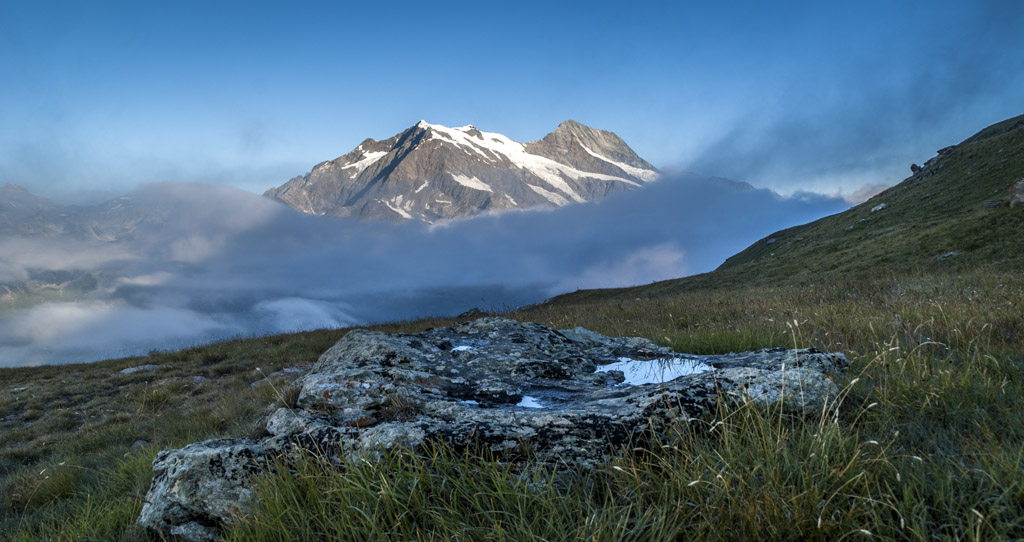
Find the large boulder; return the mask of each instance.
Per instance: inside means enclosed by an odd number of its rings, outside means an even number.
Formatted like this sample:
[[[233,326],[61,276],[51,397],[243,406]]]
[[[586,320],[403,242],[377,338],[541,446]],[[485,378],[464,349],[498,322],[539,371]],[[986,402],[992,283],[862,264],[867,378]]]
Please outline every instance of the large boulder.
[[[415,449],[434,442],[512,462],[528,460],[588,469],[607,461],[625,444],[638,444],[669,427],[677,427],[715,407],[719,398],[781,406],[788,411],[820,411],[838,391],[829,376],[849,365],[843,354],[828,354],[809,349],[796,350],[774,349],[716,356],[681,355],[642,338],[611,338],[581,328],[558,331],[543,325],[498,318],[487,318],[412,335],[352,330],[316,362],[308,374],[295,382],[300,388],[295,408],[278,408],[258,428],[262,437],[207,441],[160,453],[154,463],[154,479],[138,522],[146,528],[196,541],[215,538],[220,525],[230,522],[254,502],[254,479],[283,457],[308,452],[330,455],[342,469],[347,459],[368,459],[392,447]]]

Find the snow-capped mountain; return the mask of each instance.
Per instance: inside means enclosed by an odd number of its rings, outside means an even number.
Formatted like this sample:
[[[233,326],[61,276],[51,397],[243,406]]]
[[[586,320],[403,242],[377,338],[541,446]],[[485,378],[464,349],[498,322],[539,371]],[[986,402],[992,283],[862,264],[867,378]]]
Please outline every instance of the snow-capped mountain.
[[[472,126],[451,128],[422,121],[387,140],[367,139],[345,156],[318,164],[308,173],[263,194],[305,213],[398,221],[416,219],[432,222],[468,217],[487,211],[561,206],[576,202],[599,200],[615,191],[635,189],[658,178],[658,170],[640,157],[615,133],[599,130],[568,120],[541,140],[523,144],[497,133],[483,132]]]

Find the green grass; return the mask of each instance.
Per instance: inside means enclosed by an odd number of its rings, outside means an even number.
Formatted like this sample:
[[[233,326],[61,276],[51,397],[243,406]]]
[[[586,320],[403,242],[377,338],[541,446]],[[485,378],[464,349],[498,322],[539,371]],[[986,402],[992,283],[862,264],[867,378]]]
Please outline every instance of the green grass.
[[[805,419],[747,405],[722,405],[717,414],[645,446],[646,452],[626,449],[618,462],[587,473],[552,472],[541,466],[513,467],[436,449],[421,457],[397,450],[379,463],[355,463],[341,474],[312,458],[301,459],[294,474],[264,480],[264,506],[227,534],[237,540],[372,539],[674,539],[868,539],[924,540],[929,539],[990,540],[1024,538],[1024,320],[1024,277],[981,269],[971,275],[894,277],[820,285],[688,292],[671,298],[622,300],[615,303],[547,304],[511,316],[567,327],[581,325],[607,333],[645,336],[683,351],[713,353],[769,346],[809,346],[846,352],[853,362],[841,407]],[[149,537],[133,526],[150,477],[150,460],[158,450],[205,438],[246,435],[264,407],[287,393],[287,384],[252,388],[262,373],[319,355],[345,331],[339,330],[232,341],[171,353],[79,366],[5,370],[4,386],[26,386],[45,399],[30,405],[5,395],[0,418],[36,410],[37,419],[4,425],[3,540],[135,540]],[[153,384],[171,374],[211,376],[202,384]],[[147,363],[167,365],[155,374],[116,375],[117,369]],[[389,326],[389,330],[415,331],[444,321]],[[105,418],[82,423],[76,416],[102,413]],[[130,444],[141,437],[150,444],[131,451]]]
[[[157,451],[205,439],[246,435],[266,406],[290,393],[287,378],[251,386],[272,372],[302,362],[312,362],[343,335],[346,330],[325,330],[293,334],[232,340],[173,352],[155,352],[147,356],[73,365],[0,369],[0,512],[0,539],[27,540],[134,540],[145,536],[132,525],[151,478],[151,461]],[[425,321],[412,324],[380,326],[385,331],[415,331],[438,323]],[[121,375],[120,369],[148,364],[163,365],[157,371]],[[188,377],[202,376],[209,380],[193,384]]]
[[[1007,540],[1024,538],[1024,354],[1021,321],[997,327],[983,316],[1008,318],[1011,304],[1021,307],[1024,282],[994,275],[966,277],[960,282],[903,281],[849,284],[810,291],[805,288],[779,289],[764,297],[755,290],[694,295],[667,303],[640,300],[611,307],[540,307],[518,317],[544,316],[563,325],[580,324],[646,334],[667,344],[695,345],[709,352],[771,345],[820,347],[842,342],[854,360],[841,401],[815,416],[796,417],[747,404],[723,404],[714,415],[637,449],[624,449],[620,461],[589,473],[558,473],[537,464],[520,469],[436,450],[424,456],[395,451],[380,462],[350,464],[342,473],[312,457],[301,461],[295,472],[263,482],[263,507],[229,533],[232,540],[359,540],[363,539],[574,540],[770,539],[775,540]],[[1003,287],[987,294],[977,282]]]

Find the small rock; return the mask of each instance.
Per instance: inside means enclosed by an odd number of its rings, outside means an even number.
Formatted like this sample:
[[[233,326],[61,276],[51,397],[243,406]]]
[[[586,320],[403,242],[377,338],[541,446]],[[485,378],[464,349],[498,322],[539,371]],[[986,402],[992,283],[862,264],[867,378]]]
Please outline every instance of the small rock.
[[[910,164],[911,173],[916,175],[918,173],[922,170],[922,167],[915,163]]]
[[[166,366],[163,365],[147,364],[139,366],[123,369],[119,373],[124,375],[133,374],[139,372],[148,372],[157,370]]]
[[[1010,189],[1010,195],[1009,206],[1012,208],[1020,205],[1024,205],[1024,178],[1022,178],[1012,185]]]
[[[9,390],[12,392],[16,392],[14,393],[25,391],[29,388],[25,387],[16,387]]]
[[[937,153],[939,156],[943,156],[955,150],[955,146],[948,146],[938,150]]]
[[[953,252],[948,252],[939,256],[935,257],[937,261],[944,261],[944,260],[952,258],[961,254],[961,252],[951,251]]]
[[[777,240],[776,238],[769,238],[766,240],[766,244],[773,244],[778,241]]]
[[[297,362],[294,366],[287,367],[269,374],[263,378],[250,384],[251,387],[257,387],[262,384],[271,380],[279,378],[292,377],[292,378],[297,377],[309,371],[312,364],[307,361]]]
[[[135,441],[130,445],[129,450],[131,451],[135,451],[145,447],[149,444],[146,440],[139,439]]]
[[[1001,207],[1003,202],[998,199],[993,199],[989,200],[985,200],[982,205],[986,208],[996,208]]]
[[[885,203],[880,203],[872,208],[871,211],[872,213],[885,209],[888,205]]]

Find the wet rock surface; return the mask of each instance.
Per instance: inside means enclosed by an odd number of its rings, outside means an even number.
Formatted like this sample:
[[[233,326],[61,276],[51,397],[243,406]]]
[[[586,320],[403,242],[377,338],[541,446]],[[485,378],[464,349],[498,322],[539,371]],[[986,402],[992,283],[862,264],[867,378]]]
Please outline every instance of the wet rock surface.
[[[783,406],[787,410],[819,410],[837,391],[830,375],[847,367],[845,356],[814,351],[776,349],[717,356],[692,356],[676,353],[643,338],[611,338],[581,328],[558,331],[543,325],[492,317],[410,335],[353,330],[327,351],[295,385],[300,387],[296,408],[277,408],[257,429],[258,438],[211,440],[159,453],[154,463],[154,479],[138,522],[149,529],[194,540],[212,539],[221,525],[252,503],[254,480],[275,459],[305,451],[328,454],[344,465],[346,459],[369,458],[396,446],[415,449],[433,442],[443,442],[456,450],[470,450],[506,461],[536,461],[587,469],[609,460],[622,445],[642,443],[644,439],[713,409],[719,396]]]

